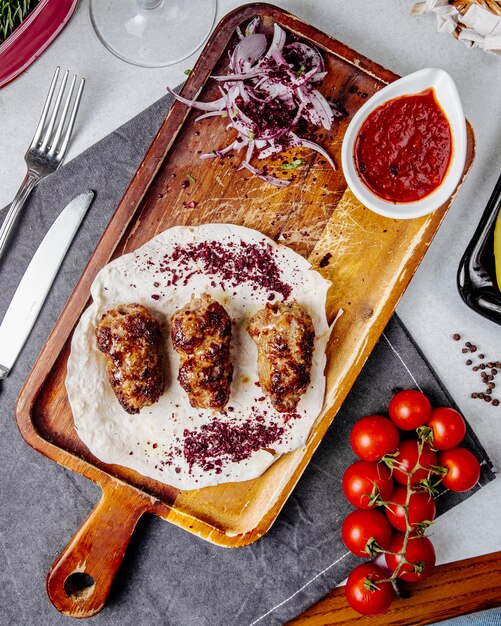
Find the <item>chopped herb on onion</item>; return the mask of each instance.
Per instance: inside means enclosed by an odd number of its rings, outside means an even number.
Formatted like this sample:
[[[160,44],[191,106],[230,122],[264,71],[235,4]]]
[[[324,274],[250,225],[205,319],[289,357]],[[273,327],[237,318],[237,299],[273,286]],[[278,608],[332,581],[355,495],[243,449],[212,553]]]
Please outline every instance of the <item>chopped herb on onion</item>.
[[[238,26],[236,33],[240,41],[229,56],[229,74],[213,77],[218,81],[221,97],[211,102],[202,102],[181,97],[168,88],[169,93],[188,106],[204,111],[196,120],[217,116],[228,118],[228,127],[237,131],[237,138],[228,146],[201,155],[201,159],[220,158],[231,150],[240,151],[245,148],[245,157],[239,169],[246,169],[270,184],[283,187],[291,182],[269,175],[249,163],[256,152],[258,159],[263,159],[287,149],[301,146],[319,152],[335,170],[335,164],[328,152],[317,143],[297,136],[293,130],[301,119],[330,131],[334,117],[332,109],[326,99],[316,88],[326,75],[323,58],[317,49],[308,44],[300,42],[286,43],[286,33],[275,23],[272,41],[268,47],[265,35],[256,32],[260,19],[256,18],[247,25],[244,34]],[[283,170],[293,170],[305,163],[304,159],[298,159],[281,165]]]
[[[301,158],[297,158],[299,159],[296,159],[291,162],[286,162],[282,163],[282,169],[287,171],[290,170],[294,170],[298,168],[300,166],[305,164],[306,163],[305,159]]]

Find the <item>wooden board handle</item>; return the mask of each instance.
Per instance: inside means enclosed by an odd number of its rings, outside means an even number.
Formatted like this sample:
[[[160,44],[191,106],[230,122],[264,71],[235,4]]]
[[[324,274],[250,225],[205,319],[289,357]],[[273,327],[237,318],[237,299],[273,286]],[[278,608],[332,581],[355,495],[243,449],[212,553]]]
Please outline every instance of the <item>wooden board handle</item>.
[[[93,616],[103,608],[109,594],[115,574],[122,561],[133,531],[141,515],[154,507],[154,500],[129,488],[112,482],[103,488],[102,498],[84,522],[78,531],[53,564],[47,576],[47,592],[52,603],[59,611],[68,616],[81,618]]]

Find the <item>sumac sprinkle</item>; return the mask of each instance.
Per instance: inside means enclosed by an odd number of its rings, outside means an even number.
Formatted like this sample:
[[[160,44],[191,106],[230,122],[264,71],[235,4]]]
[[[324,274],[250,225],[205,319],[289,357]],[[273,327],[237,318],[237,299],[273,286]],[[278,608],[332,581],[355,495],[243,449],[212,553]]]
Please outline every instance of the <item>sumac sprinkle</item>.
[[[329,252],[327,253],[326,253],[320,261],[319,263],[319,267],[322,268],[326,267],[329,263],[330,259],[332,258],[332,254]]]
[[[285,301],[290,295],[292,290],[290,285],[281,280],[281,272],[275,260],[273,248],[267,243],[256,244],[243,242],[226,244],[216,241],[208,241],[195,244],[188,244],[184,246],[176,246],[171,255],[166,255],[159,268],[161,272],[174,274],[176,269],[184,274],[184,284],[187,284],[189,270],[193,268],[194,272],[217,276],[233,288],[245,282],[257,288],[262,288],[269,292],[279,293]],[[175,280],[173,275],[172,280],[175,285],[179,275]]]
[[[274,423],[266,425],[257,421],[255,415],[252,418],[241,424],[230,424],[216,420],[209,424],[204,424],[197,430],[190,431],[186,429],[184,433],[184,447],[183,454],[190,467],[197,465],[207,472],[213,469],[216,461],[224,459],[235,462],[239,462],[248,458],[255,452],[263,448],[267,448],[279,441],[284,432],[284,427]]]

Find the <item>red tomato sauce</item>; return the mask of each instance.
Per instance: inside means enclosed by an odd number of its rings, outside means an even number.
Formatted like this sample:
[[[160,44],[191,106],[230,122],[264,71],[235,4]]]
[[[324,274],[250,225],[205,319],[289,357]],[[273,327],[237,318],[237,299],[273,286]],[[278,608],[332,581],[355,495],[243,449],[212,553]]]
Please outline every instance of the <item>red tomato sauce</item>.
[[[439,186],[445,177],[452,155],[452,137],[449,123],[436,99],[433,89],[428,89],[420,93],[402,96],[386,102],[371,113],[363,123],[355,141],[354,152],[355,166],[363,182],[374,194],[385,200],[397,203],[413,202],[427,196]]]

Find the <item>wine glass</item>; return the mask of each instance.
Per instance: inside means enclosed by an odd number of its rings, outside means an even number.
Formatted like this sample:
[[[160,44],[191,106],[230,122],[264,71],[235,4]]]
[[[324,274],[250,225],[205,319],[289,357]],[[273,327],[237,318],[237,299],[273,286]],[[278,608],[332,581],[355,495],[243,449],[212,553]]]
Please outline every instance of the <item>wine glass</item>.
[[[96,33],[103,44],[115,55],[128,63],[145,67],[161,67],[177,63],[189,56],[201,46],[208,36],[214,24],[217,0],[90,0],[90,18]]]

